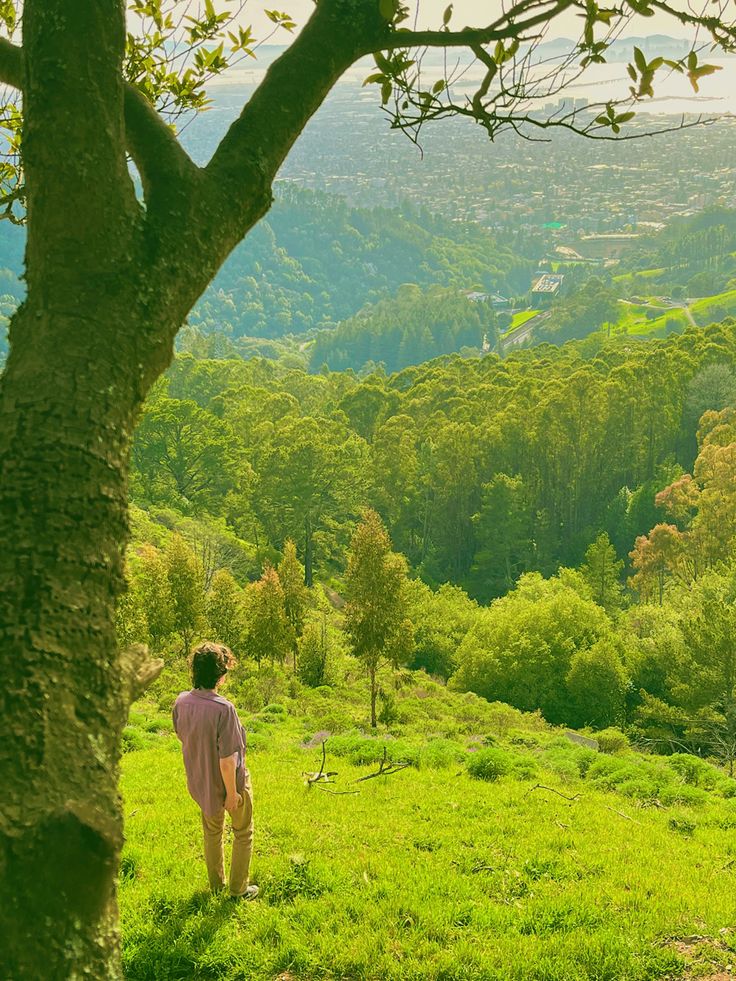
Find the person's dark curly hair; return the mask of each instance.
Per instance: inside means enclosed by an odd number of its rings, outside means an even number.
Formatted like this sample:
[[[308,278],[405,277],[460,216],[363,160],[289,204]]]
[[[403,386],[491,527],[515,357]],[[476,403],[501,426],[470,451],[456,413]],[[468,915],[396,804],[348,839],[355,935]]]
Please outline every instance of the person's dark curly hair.
[[[214,689],[220,678],[226,674],[228,670],[235,666],[235,661],[231,651],[224,645],[206,641],[199,645],[192,653],[190,661],[193,687],[201,689]]]

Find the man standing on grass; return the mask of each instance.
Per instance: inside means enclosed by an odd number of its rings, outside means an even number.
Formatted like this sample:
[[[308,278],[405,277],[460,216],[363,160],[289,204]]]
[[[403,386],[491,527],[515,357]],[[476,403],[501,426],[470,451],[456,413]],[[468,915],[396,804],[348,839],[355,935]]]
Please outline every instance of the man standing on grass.
[[[245,766],[245,733],[233,704],[215,691],[234,663],[231,651],[223,645],[205,641],[194,650],[191,660],[193,689],[179,694],[173,709],[174,729],[181,742],[189,792],[201,809],[204,840],[204,852],[210,887],[214,891],[225,889],[223,838],[225,811],[230,813],[234,838],[229,880],[230,895],[234,898],[253,899],[258,893],[258,886],[248,884],[252,850],[253,824],[252,792],[249,773]]]

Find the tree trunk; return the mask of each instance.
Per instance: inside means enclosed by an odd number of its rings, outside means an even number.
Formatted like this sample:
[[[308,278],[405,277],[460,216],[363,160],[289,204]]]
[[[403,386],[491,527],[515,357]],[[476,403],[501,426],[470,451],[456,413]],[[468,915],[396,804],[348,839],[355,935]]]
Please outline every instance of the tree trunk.
[[[369,670],[371,693],[371,728],[377,728],[376,705],[377,694],[376,675],[376,666],[370,666]]]
[[[309,588],[313,588],[313,570],[314,554],[313,531],[311,516],[308,512],[305,516],[304,526],[305,542],[305,585]]]
[[[116,647],[114,627],[115,600],[123,585],[123,553],[127,537],[127,474],[129,443],[142,396],[136,358],[125,352],[125,338],[144,329],[128,320],[134,302],[130,296],[119,319],[111,305],[103,312],[78,306],[74,318],[48,313],[31,298],[11,327],[16,336],[0,388],[0,649],[4,654],[0,706],[4,734],[0,746],[0,928],[5,976],[16,978],[120,977],[116,920],[115,877],[123,835],[117,786],[120,737],[128,709],[126,681]],[[67,349],[62,360],[56,350],[58,336],[65,334]]]
[[[10,325],[10,352],[0,387],[0,656],[2,660],[0,770],[0,923],[4,976],[14,978],[120,978],[114,885],[123,831],[117,785],[120,736],[127,712],[126,681],[116,647],[113,607],[123,582],[123,553],[127,538],[127,470],[131,432],[147,387],[166,362],[150,343],[152,330],[141,314],[137,272],[131,256],[140,239],[141,217],[126,165],[121,63],[124,46],[124,11],[120,0],[28,0],[24,12],[24,161],[27,177],[29,226],[26,253],[27,299]]]

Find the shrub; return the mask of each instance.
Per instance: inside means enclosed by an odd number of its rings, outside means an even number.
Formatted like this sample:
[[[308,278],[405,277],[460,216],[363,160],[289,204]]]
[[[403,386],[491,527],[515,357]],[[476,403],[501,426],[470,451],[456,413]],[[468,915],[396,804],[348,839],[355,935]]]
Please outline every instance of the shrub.
[[[378,693],[378,698],[380,706],[377,717],[379,722],[383,725],[388,727],[398,720],[399,713],[398,713],[395,695],[389,691],[381,689]]]
[[[309,860],[295,856],[290,858],[288,866],[280,875],[276,875],[266,886],[266,896],[272,904],[290,903],[299,897],[314,899],[323,894],[329,887],[314,869]]]
[[[500,749],[485,749],[474,754],[470,757],[467,768],[469,773],[473,778],[488,781],[494,781],[507,774],[512,770],[513,759],[510,754]]]
[[[333,672],[334,650],[328,634],[315,624],[308,624],[300,640],[297,664],[297,669],[300,681],[306,686],[319,689],[325,685]]]
[[[420,765],[429,769],[440,769],[459,763],[466,755],[462,745],[450,739],[438,738],[429,741],[420,751]]]
[[[261,710],[262,714],[271,715],[284,715],[287,713],[287,709],[282,705],[277,703],[273,703],[267,705]]]
[[[621,795],[641,801],[653,801],[658,799],[659,795],[659,786],[653,781],[643,777],[624,780],[615,788]]]
[[[722,780],[722,776],[718,770],[710,764],[692,754],[680,753],[669,757],[668,764],[682,780],[686,784],[713,790]]]
[[[249,712],[259,712],[263,707],[264,703],[264,699],[257,682],[255,678],[250,677],[238,682],[236,690],[233,693],[233,698],[242,709]]]
[[[687,818],[677,818],[673,817],[669,819],[668,824],[669,829],[689,837],[693,834],[697,826],[695,822]]]
[[[375,738],[366,736],[359,732],[354,731],[332,737],[328,743],[328,753],[332,752],[336,755],[345,757],[355,766],[375,765],[384,757],[384,748],[386,748],[387,758],[394,762],[406,762],[417,768],[420,764],[420,750],[418,746],[409,744],[405,741],[391,738]]]
[[[680,804],[695,806],[699,806],[708,802],[709,798],[707,792],[699,788],[687,785],[682,785],[678,786],[673,784],[663,787],[659,795],[659,800],[662,805],[669,806]]]
[[[599,757],[597,751],[586,747],[571,743],[566,737],[557,737],[548,743],[543,752],[542,757],[544,764],[566,780],[585,778],[589,768]]]
[[[124,728],[122,735],[122,752],[125,753],[147,748],[149,744],[148,740],[140,730],[129,725]]]
[[[595,734],[595,738],[598,743],[600,752],[608,754],[614,754],[622,752],[630,748],[629,738],[621,730],[613,727],[609,727]]]
[[[271,742],[267,736],[261,733],[254,733],[248,732],[246,735],[246,753],[261,752],[269,748],[270,748]]]

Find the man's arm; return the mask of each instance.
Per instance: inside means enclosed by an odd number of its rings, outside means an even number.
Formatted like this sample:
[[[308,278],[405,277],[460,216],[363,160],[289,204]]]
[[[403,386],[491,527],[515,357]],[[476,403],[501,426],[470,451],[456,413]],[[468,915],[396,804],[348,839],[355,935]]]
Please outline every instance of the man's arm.
[[[225,809],[232,813],[240,804],[241,799],[236,788],[236,769],[238,757],[237,752],[232,755],[224,758],[219,759],[220,772],[224,783],[226,792]]]

